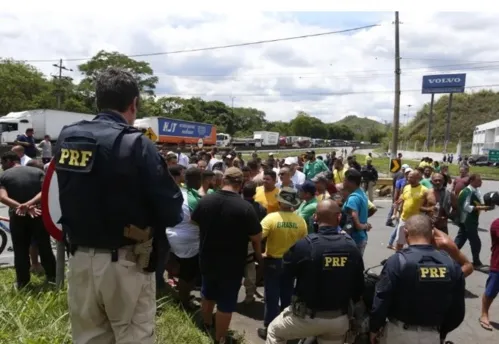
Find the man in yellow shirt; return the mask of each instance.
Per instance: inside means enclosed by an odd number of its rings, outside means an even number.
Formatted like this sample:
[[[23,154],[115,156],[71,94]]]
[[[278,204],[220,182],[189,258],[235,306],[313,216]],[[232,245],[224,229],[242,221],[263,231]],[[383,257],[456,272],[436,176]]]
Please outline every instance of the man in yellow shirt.
[[[256,202],[260,204],[267,210],[267,214],[278,211],[279,209],[279,204],[277,200],[277,195],[279,194],[279,190],[276,186],[276,182],[277,176],[275,171],[271,170],[265,170],[263,177],[263,185],[256,188],[256,193],[254,199]]]
[[[267,215],[261,222],[263,234],[263,238],[267,238],[266,250],[264,256],[264,290],[265,298],[264,327],[257,330],[259,337],[265,340],[267,333],[267,328],[274,318],[278,317],[280,310],[290,305],[294,282],[283,275],[282,258],[285,252],[299,240],[307,235],[307,225],[304,219],[293,212],[293,208],[297,207],[300,203],[296,190],[285,186],[279,193],[277,197],[279,207],[279,211]]]
[[[425,210],[424,207],[428,190],[426,187],[420,184],[421,176],[419,171],[416,170],[409,173],[407,185],[403,189],[399,199],[394,206],[401,209],[401,212],[396,235],[397,250],[401,250],[406,243],[406,239],[404,230],[405,226],[405,221],[411,216],[419,214]]]

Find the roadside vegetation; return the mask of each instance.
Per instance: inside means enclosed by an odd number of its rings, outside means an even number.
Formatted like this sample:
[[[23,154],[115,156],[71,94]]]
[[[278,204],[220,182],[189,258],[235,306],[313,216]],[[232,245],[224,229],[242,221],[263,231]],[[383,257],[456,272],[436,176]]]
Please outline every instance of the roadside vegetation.
[[[42,281],[34,276],[32,285],[29,289],[19,292],[14,289],[13,285],[15,278],[15,273],[13,269],[0,269],[0,344],[71,344],[71,339],[66,290],[57,292],[52,288],[43,286]],[[156,324],[157,343],[196,344],[209,344],[210,340],[204,333],[200,331],[191,317],[183,311],[171,300],[165,298],[158,300],[158,312]]]

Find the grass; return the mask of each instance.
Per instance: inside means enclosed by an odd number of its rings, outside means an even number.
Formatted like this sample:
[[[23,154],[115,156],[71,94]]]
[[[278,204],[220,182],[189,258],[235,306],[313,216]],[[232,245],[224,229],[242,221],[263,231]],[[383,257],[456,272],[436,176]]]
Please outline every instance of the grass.
[[[470,166],[470,173],[479,173],[484,180],[494,180],[499,181],[499,167],[477,166]],[[373,164],[379,173],[389,174],[389,166],[390,158],[373,158]],[[452,177],[459,176],[459,168],[457,164],[450,164],[449,167],[449,172]],[[412,166],[417,166],[420,161],[418,160],[403,160],[403,163],[406,163]],[[365,159],[365,155],[356,155],[357,159],[360,164],[364,164]]]
[[[297,151],[292,150],[288,150],[282,151],[277,150],[273,152],[274,159],[275,158],[280,158],[280,159],[288,157],[295,157],[300,155],[305,154],[305,150]],[[314,150],[317,154],[322,154],[329,153],[336,150],[338,150],[333,147],[330,147],[326,148],[310,148],[310,150]],[[268,156],[268,152],[259,152],[257,151],[258,156],[262,158],[262,159],[266,159]],[[247,154],[243,154],[243,158],[247,160],[247,159],[252,157],[250,153],[245,153]]]
[[[13,269],[0,269],[0,344],[71,344],[71,337],[66,290],[57,292],[51,288],[43,287],[41,281],[35,277],[29,290],[18,292],[13,287],[15,273]],[[158,313],[156,324],[157,343],[198,344],[212,343],[209,337],[200,331],[191,317],[186,313],[178,308],[175,303],[166,298],[158,300]]]

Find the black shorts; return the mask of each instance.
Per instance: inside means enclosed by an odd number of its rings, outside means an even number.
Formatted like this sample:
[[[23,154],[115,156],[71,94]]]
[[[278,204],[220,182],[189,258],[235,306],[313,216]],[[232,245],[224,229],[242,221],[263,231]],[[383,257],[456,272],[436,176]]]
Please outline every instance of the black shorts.
[[[180,258],[172,253],[173,257],[175,258],[179,265],[178,278],[188,282],[194,281],[198,276],[200,272],[199,267],[199,255],[195,255],[194,257],[186,258]]]

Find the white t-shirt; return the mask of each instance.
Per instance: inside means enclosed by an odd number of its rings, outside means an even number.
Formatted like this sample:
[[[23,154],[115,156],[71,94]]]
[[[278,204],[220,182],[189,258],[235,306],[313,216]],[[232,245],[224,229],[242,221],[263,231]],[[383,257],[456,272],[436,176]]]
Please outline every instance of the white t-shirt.
[[[306,178],[304,173],[300,171],[296,170],[294,175],[291,178],[292,181],[295,186],[303,184],[305,182]]]
[[[32,160],[31,158],[26,155],[22,155],[24,156],[20,159],[20,162],[22,166],[26,166],[27,163],[31,160]]]
[[[186,155],[182,153],[181,152],[178,156],[178,164],[183,166],[187,168],[189,164],[189,157]]]
[[[183,202],[182,209],[183,215],[183,219],[179,224],[174,227],[166,227],[166,235],[170,244],[172,252],[179,258],[191,258],[198,254],[200,241],[199,236],[199,227],[191,222],[191,216],[188,204],[188,198],[186,190],[182,188]]]

